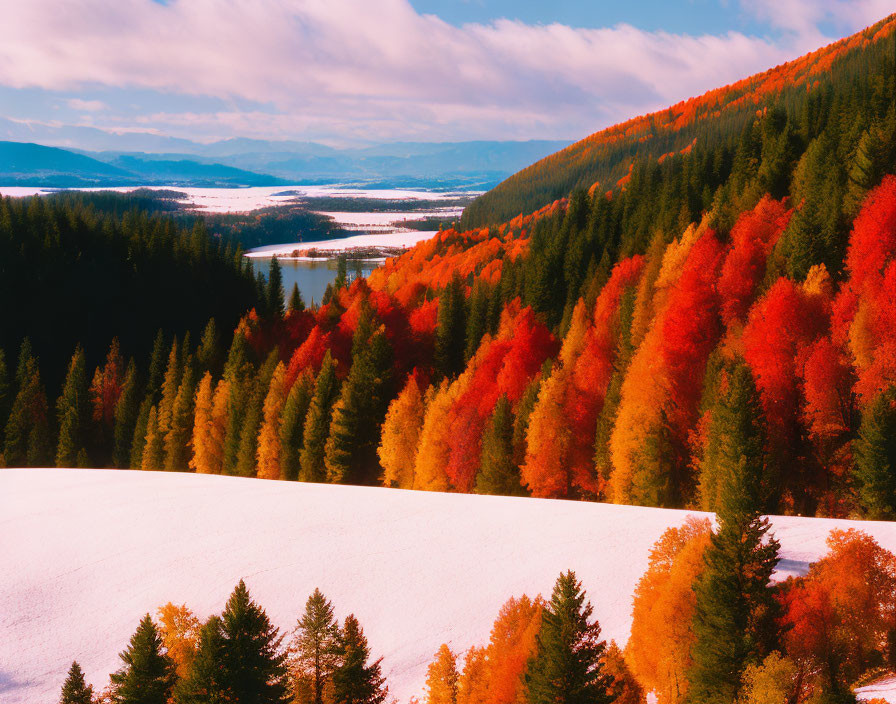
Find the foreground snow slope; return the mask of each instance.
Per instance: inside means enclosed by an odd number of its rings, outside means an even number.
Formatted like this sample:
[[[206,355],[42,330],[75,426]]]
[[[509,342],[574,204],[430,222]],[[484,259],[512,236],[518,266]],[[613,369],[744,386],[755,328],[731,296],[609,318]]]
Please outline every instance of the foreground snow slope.
[[[6,704],[54,702],[71,660],[78,659],[91,682],[102,688],[141,616],[168,601],[188,604],[202,618],[220,610],[233,587],[241,577],[278,626],[291,630],[310,592],[317,586],[334,602],[338,617],[356,613],[377,656],[382,656],[393,692],[402,702],[421,691],[429,658],[443,641],[459,651],[486,640],[499,607],[512,595],[549,593],[557,574],[572,567],[585,584],[606,638],[624,642],[630,629],[631,592],[646,566],[649,547],[667,527],[682,523],[687,512],[556,501],[426,493],[381,489],[285,483],[227,477],[119,471],[47,470],[0,470],[0,699]],[[776,517],[775,531],[782,544],[782,574],[800,573],[825,551],[824,542],[831,527],[860,526],[890,550],[896,550],[896,524]]]

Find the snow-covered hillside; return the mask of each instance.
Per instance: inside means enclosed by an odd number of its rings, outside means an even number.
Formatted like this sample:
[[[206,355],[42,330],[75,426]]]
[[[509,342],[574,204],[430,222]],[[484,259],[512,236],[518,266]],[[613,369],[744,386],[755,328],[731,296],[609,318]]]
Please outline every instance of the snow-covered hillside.
[[[667,527],[680,524],[687,512],[556,501],[409,492],[381,489],[299,484],[213,476],[116,471],[48,470],[0,470],[0,698],[6,704],[55,702],[69,663],[78,658],[91,682],[101,689],[141,616],[168,601],[188,604],[202,618],[219,611],[240,577],[279,627],[291,630],[310,592],[318,586],[334,603],[338,616],[356,613],[377,656],[382,655],[393,692],[402,702],[421,692],[428,660],[443,641],[458,651],[487,640],[492,622],[504,600],[513,595],[549,593],[557,574],[572,567],[583,580],[606,638],[624,642],[629,631],[632,590],[646,566],[649,547]],[[896,550],[896,524],[776,517],[774,530],[782,545],[781,574],[799,573],[825,552],[824,541],[831,527],[860,526],[890,550]]]

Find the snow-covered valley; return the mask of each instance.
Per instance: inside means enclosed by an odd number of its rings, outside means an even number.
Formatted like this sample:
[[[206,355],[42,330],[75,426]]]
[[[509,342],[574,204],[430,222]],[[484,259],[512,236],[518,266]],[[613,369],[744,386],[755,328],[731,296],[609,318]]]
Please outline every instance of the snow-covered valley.
[[[282,630],[291,630],[310,592],[317,586],[332,600],[340,619],[353,611],[364,627],[376,656],[382,656],[393,694],[402,702],[422,692],[426,666],[440,643],[447,641],[456,652],[485,641],[498,610],[510,595],[548,593],[560,571],[573,568],[584,583],[606,638],[623,643],[629,634],[632,590],[646,566],[649,548],[667,527],[680,524],[688,512],[559,501],[413,492],[384,489],[272,482],[228,477],[124,471],[32,469],[0,471],[0,699],[9,704],[54,702],[71,660],[79,659],[90,681],[102,688],[140,617],[167,602],[186,603],[202,618],[219,611],[240,577]],[[896,524],[785,517],[773,519],[783,552],[778,577],[805,572],[809,563],[824,554],[826,537],[831,527],[860,527],[890,550],[896,550]]]

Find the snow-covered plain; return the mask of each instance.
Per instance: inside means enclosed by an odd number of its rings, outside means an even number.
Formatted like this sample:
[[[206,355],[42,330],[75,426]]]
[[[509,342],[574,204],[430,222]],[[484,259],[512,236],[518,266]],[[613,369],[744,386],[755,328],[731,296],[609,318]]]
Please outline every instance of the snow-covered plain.
[[[863,701],[878,698],[892,703],[896,702],[896,677],[887,677],[869,685],[857,689],[856,692],[859,699]]]
[[[588,592],[605,637],[624,643],[629,633],[632,590],[645,569],[649,548],[666,528],[682,523],[688,512],[559,501],[429,493],[370,488],[301,484],[226,477],[129,471],[47,470],[0,470],[0,699],[6,704],[41,704],[56,701],[68,665],[77,658],[91,682],[102,688],[141,616],[169,601],[188,604],[202,618],[221,610],[232,588],[242,577],[278,627],[291,630],[310,592],[317,586],[333,601],[338,617],[356,613],[377,656],[381,656],[394,694],[403,702],[422,691],[426,666],[442,641],[459,651],[487,640],[494,617],[510,595],[549,593],[559,572],[574,568]],[[804,573],[809,563],[825,553],[825,538],[832,527],[860,527],[887,548],[896,551],[896,524],[785,517],[774,519],[774,531],[783,546],[779,577]]]

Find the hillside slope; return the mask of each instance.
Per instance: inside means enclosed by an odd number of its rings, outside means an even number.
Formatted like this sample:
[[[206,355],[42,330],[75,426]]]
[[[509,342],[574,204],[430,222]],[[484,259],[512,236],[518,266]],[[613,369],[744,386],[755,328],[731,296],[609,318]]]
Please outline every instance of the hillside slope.
[[[667,527],[682,523],[687,512],[580,503],[287,483],[182,474],[43,469],[0,471],[0,563],[5,567],[0,576],[0,693],[5,704],[55,702],[68,665],[77,657],[90,681],[101,689],[141,616],[169,601],[188,604],[202,619],[220,610],[233,587],[241,577],[281,630],[289,631],[316,586],[332,600],[340,619],[353,611],[363,625],[376,656],[382,656],[393,694],[402,702],[421,693],[427,664],[442,641],[459,651],[487,640],[494,614],[511,595],[548,593],[559,572],[572,567],[584,582],[606,638],[624,642],[629,634],[632,590],[647,564],[648,549]],[[788,517],[773,520],[782,549],[779,577],[802,572],[825,551],[824,540],[832,527],[858,526],[891,550],[896,550],[896,525]]]
[[[463,228],[502,223],[521,214],[528,214],[580,188],[607,191],[621,187],[632,170],[694,149],[711,150],[730,141],[766,110],[780,108],[805,118],[806,103],[826,104],[826,109],[842,110],[843,105],[830,102],[832,86],[852,86],[863,82],[881,51],[890,53],[896,16],[892,15],[865,30],[795,60],[650,114],[637,117],[595,133],[535,163],[510,177],[473,203],[464,213]],[[715,176],[719,176],[719,164],[714,164]]]

